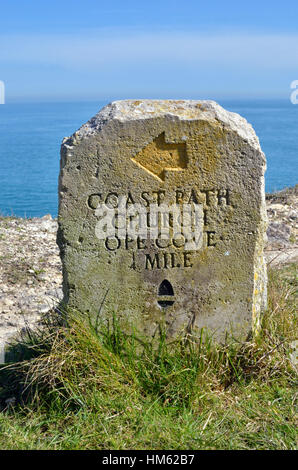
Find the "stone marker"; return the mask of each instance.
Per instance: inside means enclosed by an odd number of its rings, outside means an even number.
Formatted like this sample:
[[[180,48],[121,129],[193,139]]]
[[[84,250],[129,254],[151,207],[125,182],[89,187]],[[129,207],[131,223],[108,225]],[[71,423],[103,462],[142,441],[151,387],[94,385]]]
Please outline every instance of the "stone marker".
[[[127,319],[137,328],[152,336],[160,324],[165,325],[170,336],[195,327],[205,327],[221,339],[228,330],[238,337],[245,337],[252,328],[256,330],[259,326],[260,314],[266,303],[266,268],[263,255],[266,220],[264,185],[265,158],[253,129],[246,120],[236,114],[228,112],[212,101],[188,101],[127,100],[110,103],[62,144],[59,186],[59,224],[58,239],[63,265],[65,303],[87,314],[96,315],[99,310],[104,317],[114,314]]]

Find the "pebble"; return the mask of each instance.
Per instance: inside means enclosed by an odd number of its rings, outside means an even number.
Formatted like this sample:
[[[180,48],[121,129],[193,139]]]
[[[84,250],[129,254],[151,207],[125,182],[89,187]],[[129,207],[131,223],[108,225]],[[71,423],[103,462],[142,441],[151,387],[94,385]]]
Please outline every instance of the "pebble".
[[[44,313],[43,314],[48,312],[50,311],[52,307],[48,305],[44,304],[45,305],[41,305],[39,309],[40,313]]]

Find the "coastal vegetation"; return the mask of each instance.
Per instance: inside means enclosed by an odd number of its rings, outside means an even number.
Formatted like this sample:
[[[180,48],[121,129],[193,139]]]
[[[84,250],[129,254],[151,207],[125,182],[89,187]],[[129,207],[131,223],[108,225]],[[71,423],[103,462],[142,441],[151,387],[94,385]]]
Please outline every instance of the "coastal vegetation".
[[[218,344],[204,331],[168,342],[161,330],[158,341],[152,342],[140,337],[136,332],[126,335],[115,317],[110,323],[88,321],[88,317],[77,312],[68,312],[67,323],[54,313],[47,315],[47,324],[40,330],[27,330],[20,342],[11,345],[7,364],[0,369],[0,449],[294,449],[296,445],[295,387],[297,383],[295,359],[295,345],[297,326],[297,265],[291,264],[269,272],[269,306],[263,316],[262,329],[259,336],[240,343],[229,337],[224,344]]]

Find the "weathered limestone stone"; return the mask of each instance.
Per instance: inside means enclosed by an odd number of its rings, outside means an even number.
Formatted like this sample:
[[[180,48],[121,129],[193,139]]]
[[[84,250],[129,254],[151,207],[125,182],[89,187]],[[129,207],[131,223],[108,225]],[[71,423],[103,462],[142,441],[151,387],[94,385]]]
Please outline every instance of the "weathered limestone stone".
[[[204,327],[212,331],[217,338],[222,338],[228,330],[238,337],[245,337],[249,331],[258,329],[261,312],[266,304],[266,268],[263,255],[266,220],[264,185],[265,158],[253,129],[242,116],[226,111],[213,101],[188,101],[126,100],[114,102],[108,105],[70,137],[64,139],[61,151],[61,167],[59,183],[59,223],[58,240],[63,264],[64,286],[64,302],[94,316],[99,310],[105,317],[112,314],[129,319],[134,326],[148,334],[153,334],[161,323],[166,326],[169,334],[175,334],[186,329]],[[104,217],[98,209],[104,205],[117,212],[120,200],[127,212],[136,204],[147,213],[151,207],[174,206],[180,208],[185,204],[197,208],[197,228],[199,240],[195,247],[188,248],[184,235],[177,237],[172,233],[164,240],[159,232],[155,238],[140,236],[106,236],[99,240],[97,227]],[[113,228],[120,228],[120,215],[113,219]],[[129,214],[124,213],[123,224],[129,219]]]

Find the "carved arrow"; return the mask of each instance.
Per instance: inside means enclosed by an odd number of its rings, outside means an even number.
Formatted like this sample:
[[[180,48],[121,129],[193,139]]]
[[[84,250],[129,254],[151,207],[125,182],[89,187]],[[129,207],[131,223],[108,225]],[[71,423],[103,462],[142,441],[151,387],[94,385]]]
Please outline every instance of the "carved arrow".
[[[162,181],[165,181],[165,171],[181,171],[187,167],[187,160],[186,143],[167,143],[165,140],[165,133],[163,132],[132,158],[133,162],[150,173],[155,177]]]

